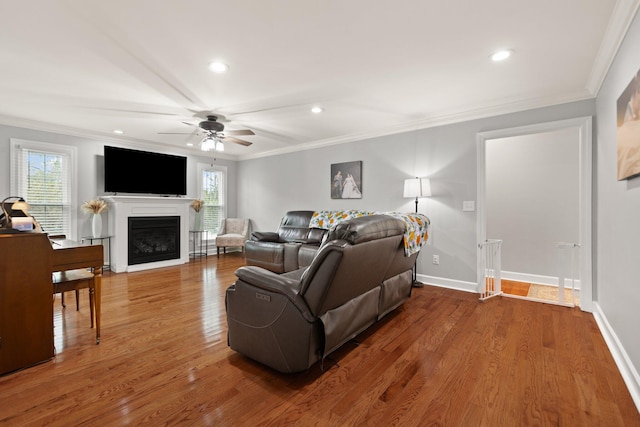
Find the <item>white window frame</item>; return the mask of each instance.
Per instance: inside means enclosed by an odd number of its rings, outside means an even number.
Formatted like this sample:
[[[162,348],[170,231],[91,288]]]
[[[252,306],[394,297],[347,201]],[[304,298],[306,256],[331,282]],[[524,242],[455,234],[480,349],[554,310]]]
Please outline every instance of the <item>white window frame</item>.
[[[197,196],[199,199],[203,199],[203,180],[202,176],[204,171],[218,172],[222,172],[224,175],[224,184],[222,201],[223,205],[222,210],[222,218],[226,218],[227,214],[228,174],[228,169],[226,166],[218,165],[213,165],[206,163],[198,163],[198,171],[197,186],[198,184]],[[208,232],[208,240],[214,240],[216,236]]]
[[[77,240],[77,212],[78,208],[77,195],[77,148],[73,146],[12,138],[10,140],[10,173],[11,195],[20,196],[22,190],[19,186],[19,178],[24,172],[24,166],[21,160],[21,154],[23,149],[38,151],[69,156],[69,163],[67,173],[67,180],[69,187],[69,215],[68,219],[69,227],[67,238],[73,240]]]

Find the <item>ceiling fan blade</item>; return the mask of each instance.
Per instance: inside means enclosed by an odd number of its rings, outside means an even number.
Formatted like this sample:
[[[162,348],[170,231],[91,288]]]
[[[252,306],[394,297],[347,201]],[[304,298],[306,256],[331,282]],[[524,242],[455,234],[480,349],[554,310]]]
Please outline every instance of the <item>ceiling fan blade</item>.
[[[161,135],[192,135],[195,133],[191,132],[159,132],[156,134]]]
[[[222,132],[225,135],[255,135],[255,133],[253,131],[248,129],[243,129],[245,130],[226,130]]]
[[[224,141],[228,141],[236,143],[241,145],[248,146],[253,145],[251,144],[253,143],[246,141],[236,138],[228,136],[226,136],[222,138]]]

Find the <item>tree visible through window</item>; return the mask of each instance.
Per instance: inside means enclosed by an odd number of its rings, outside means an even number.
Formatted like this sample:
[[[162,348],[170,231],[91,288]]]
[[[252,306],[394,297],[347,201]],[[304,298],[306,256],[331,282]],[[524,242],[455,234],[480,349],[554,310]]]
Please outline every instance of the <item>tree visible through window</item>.
[[[207,168],[201,170],[201,197],[204,202],[204,229],[214,234],[218,232],[222,220],[225,216],[226,212],[226,179],[226,170]]]
[[[72,147],[60,146],[49,144],[13,140],[12,143],[13,157],[15,161],[12,167],[12,189],[15,195],[24,197],[30,206],[29,213],[36,218],[46,233],[53,234],[64,234],[68,236],[73,236],[70,228],[71,220],[71,207],[73,203],[71,174],[73,169],[72,164],[75,152]]]

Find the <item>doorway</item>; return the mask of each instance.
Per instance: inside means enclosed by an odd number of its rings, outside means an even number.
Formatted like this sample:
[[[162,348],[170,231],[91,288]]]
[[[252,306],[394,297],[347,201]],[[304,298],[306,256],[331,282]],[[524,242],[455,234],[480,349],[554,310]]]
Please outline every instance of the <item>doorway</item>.
[[[515,291],[526,298],[555,291],[557,295],[569,278],[571,286],[577,282],[580,288],[580,307],[585,311],[592,311],[591,234],[591,117],[581,118],[481,133],[477,135],[478,151],[478,243],[485,242],[489,239],[502,239],[501,266],[506,290],[526,286],[526,293],[521,289]],[[481,252],[478,252],[478,287],[486,280]],[[534,295],[529,295],[530,284],[534,284]],[[571,303],[571,297],[561,299]]]

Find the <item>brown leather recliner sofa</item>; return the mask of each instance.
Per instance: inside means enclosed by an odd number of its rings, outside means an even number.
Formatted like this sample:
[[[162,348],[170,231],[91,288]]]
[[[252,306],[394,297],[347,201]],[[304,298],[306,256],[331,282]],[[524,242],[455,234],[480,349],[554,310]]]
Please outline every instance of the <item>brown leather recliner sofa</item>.
[[[287,212],[282,219],[277,232],[253,232],[249,241],[245,242],[245,254],[247,265],[258,266],[277,273],[283,273],[293,271],[308,266],[319,248],[328,230],[309,227],[314,211],[299,210]]]
[[[254,266],[241,267],[236,272],[237,280],[226,292],[226,306],[228,326],[228,344],[233,350],[281,372],[291,373],[305,370],[375,323],[410,297],[412,286],[412,268],[418,253],[405,257],[403,241],[405,225],[401,220],[385,215],[374,215],[343,221],[328,232],[327,238],[313,258],[309,266],[289,273],[279,274]]]

